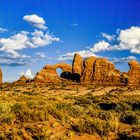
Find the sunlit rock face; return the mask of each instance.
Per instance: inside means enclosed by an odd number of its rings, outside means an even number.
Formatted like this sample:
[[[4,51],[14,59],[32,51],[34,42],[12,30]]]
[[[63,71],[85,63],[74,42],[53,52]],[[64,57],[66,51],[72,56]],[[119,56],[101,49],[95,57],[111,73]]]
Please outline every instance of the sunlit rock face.
[[[59,78],[59,76],[56,70],[57,68],[61,68],[62,69],[62,73],[61,75],[65,75],[63,73],[72,73],[72,66],[64,63],[59,63],[52,66],[53,65],[46,65],[41,71],[37,73],[34,79],[35,81],[40,82],[55,83],[60,83],[61,81],[61,76]]]
[[[120,71],[115,69],[114,65],[106,59],[104,58],[100,58],[91,57],[87,58],[84,62],[84,71],[81,77],[81,83],[91,84],[100,85],[119,85],[120,83],[120,77],[121,73]]]
[[[130,61],[129,63],[130,69],[128,72],[122,73],[119,70],[115,69],[115,65],[105,58],[103,58],[89,57],[84,60],[82,58],[79,54],[76,53],[73,60],[72,65],[67,64],[63,63],[59,63],[54,65],[46,65],[41,71],[37,73],[34,79],[34,81],[38,82],[53,83],[60,83],[65,80],[66,81],[76,82],[80,84],[89,84],[98,85],[109,86],[124,85],[128,86],[135,85],[137,86],[140,85],[140,66],[138,62],[134,60]],[[57,72],[57,68],[59,68],[63,71],[62,72],[59,77]]]
[[[140,85],[140,67],[139,63],[135,60],[133,60],[128,63],[130,68],[128,72],[126,73],[127,72],[123,73],[122,72],[122,77],[124,83],[125,81],[125,85],[132,86],[136,86]]]

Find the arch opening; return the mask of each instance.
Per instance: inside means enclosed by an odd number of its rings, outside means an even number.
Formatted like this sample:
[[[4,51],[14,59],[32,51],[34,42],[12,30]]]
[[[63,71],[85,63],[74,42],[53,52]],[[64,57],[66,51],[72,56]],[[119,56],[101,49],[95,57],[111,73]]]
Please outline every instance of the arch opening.
[[[57,68],[56,71],[59,77],[61,77],[62,71],[62,69],[61,68]]]

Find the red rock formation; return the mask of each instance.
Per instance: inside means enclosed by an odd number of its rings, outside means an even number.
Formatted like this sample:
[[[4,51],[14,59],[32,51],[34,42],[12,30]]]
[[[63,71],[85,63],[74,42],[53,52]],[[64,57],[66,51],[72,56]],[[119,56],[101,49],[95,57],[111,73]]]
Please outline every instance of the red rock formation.
[[[81,56],[77,53],[74,55],[74,57],[72,65],[72,73],[79,74],[81,77],[81,75],[83,71],[83,60]]]
[[[88,84],[101,85],[106,86],[106,85],[110,86],[121,85],[130,85],[128,86],[135,85],[140,85],[140,66],[138,62],[137,61],[133,61],[129,62],[130,70],[126,73],[121,73],[119,70],[115,69],[114,65],[109,61],[107,59],[103,58],[90,57],[84,60],[82,58],[79,54],[75,54],[72,66],[64,63],[59,63],[52,66],[53,65],[48,65],[44,67],[41,71],[37,73],[34,79],[34,81],[49,83],[60,83],[66,79],[70,81],[82,83],[80,84]],[[56,71],[57,68],[61,68],[62,70],[62,74],[59,76]]]
[[[91,84],[93,80],[93,68],[96,58],[94,57],[90,57],[85,60],[83,65],[84,67],[83,73],[82,73],[80,81],[82,84]]]
[[[93,69],[93,78],[92,80],[93,84],[102,85],[119,85],[120,83],[120,77],[121,73],[120,71],[115,69],[114,65],[106,59],[104,58],[97,58],[94,64]]]
[[[62,70],[62,72],[72,72],[72,66],[67,64],[62,63],[58,63],[58,64],[52,66],[50,65],[46,65],[41,71],[37,73],[34,79],[35,81],[39,82],[54,83],[59,83],[61,82],[61,78],[59,76],[56,71],[57,68],[61,68]]]
[[[113,64],[106,59],[102,58],[101,58],[89,57],[91,58],[87,58],[84,62],[84,71],[81,77],[81,83],[87,84],[104,85],[119,85],[120,83],[120,75],[121,73],[117,70],[115,68]]]
[[[23,75],[24,76],[21,76],[19,80],[16,82],[21,83],[26,83],[27,80],[30,80],[28,78]]]
[[[135,60],[133,60],[128,63],[130,68],[130,69],[127,73],[123,73],[122,76],[122,81],[126,84],[124,85],[132,86],[136,86],[140,85],[140,67],[139,63]]]

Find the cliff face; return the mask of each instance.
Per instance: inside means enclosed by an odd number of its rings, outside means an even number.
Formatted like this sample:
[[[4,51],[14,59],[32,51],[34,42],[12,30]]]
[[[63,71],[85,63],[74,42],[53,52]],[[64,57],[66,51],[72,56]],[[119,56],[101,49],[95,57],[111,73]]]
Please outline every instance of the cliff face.
[[[84,71],[81,77],[81,83],[89,84],[104,85],[119,85],[120,83],[120,74],[122,74],[118,71],[120,70],[116,70],[113,64],[106,59],[105,58],[101,58],[89,57],[91,58],[87,58],[84,62]]]
[[[136,86],[140,85],[140,66],[138,62],[134,60],[131,61],[127,64],[129,64],[130,70],[126,73],[127,72],[123,73],[122,74],[122,79],[125,84],[125,85],[132,86]]]
[[[104,58],[102,58],[90,57],[84,60],[82,58],[79,54],[75,53],[72,65],[67,64],[63,63],[59,63],[52,66],[53,65],[48,65],[44,67],[41,71],[37,73],[34,79],[35,81],[49,83],[60,83],[64,80],[62,79],[66,79],[70,81],[77,82],[83,84],[84,84],[105,85],[103,86],[109,85],[113,86],[116,85],[124,85],[128,86],[135,85],[137,86],[140,85],[140,66],[138,62],[133,60],[134,61],[129,62],[130,70],[126,73],[122,73],[118,70],[114,68],[116,67],[111,62]],[[62,72],[60,76],[57,74],[57,68],[61,68],[62,70]]]

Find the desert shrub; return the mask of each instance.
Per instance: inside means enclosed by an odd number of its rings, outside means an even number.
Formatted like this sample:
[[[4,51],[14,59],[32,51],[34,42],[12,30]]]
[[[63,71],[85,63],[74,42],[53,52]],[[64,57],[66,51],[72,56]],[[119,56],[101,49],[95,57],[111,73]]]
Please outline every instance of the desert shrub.
[[[21,93],[24,93],[22,94],[28,95],[32,95],[32,92],[28,91],[25,91]]]
[[[11,114],[4,113],[6,114],[1,114],[0,117],[0,122],[3,123],[10,124],[14,122],[15,118],[14,114],[10,113]]]
[[[112,113],[110,112],[100,111],[98,114],[98,116],[100,119],[108,121],[109,120],[112,118]]]
[[[48,140],[48,137],[43,135],[33,135],[32,138],[34,140]]]
[[[17,114],[18,113],[20,113],[23,109],[23,105],[19,103],[15,103],[15,104],[11,106],[11,111]]]
[[[29,108],[32,109],[36,108],[37,104],[38,103],[34,101],[30,101],[26,103]]]
[[[14,114],[11,112],[11,108],[9,107],[12,106],[8,103],[1,103],[0,106],[0,122],[3,123],[9,124],[13,122],[15,118]]]
[[[71,116],[73,117],[77,117],[81,115],[83,111],[83,108],[81,106],[70,104],[60,103],[56,105],[56,108],[60,110],[63,110]]]
[[[80,106],[87,107],[87,106],[92,104],[93,100],[92,102],[92,99],[88,99],[83,97],[79,97],[75,102],[75,104]]]
[[[129,104],[125,102],[120,102],[122,103],[118,103],[117,108],[116,106],[115,110],[120,113],[127,111],[125,110],[132,110],[132,106]]]
[[[138,133],[134,133],[129,131],[127,132],[122,132],[118,134],[118,139],[121,140],[140,140],[140,135]]]
[[[4,139],[9,140],[13,140],[14,139],[14,135],[11,133],[9,132],[5,134]]]
[[[8,103],[3,103],[5,102],[1,103],[0,104],[0,113],[10,113],[11,111],[10,104]]]
[[[102,110],[107,110],[105,111],[112,110],[116,110],[114,109],[118,106],[117,105],[116,103],[100,103],[99,105]]]
[[[139,122],[138,116],[134,113],[136,112],[126,112],[122,114],[121,117],[121,122],[126,123],[131,125],[134,124],[138,124]]]
[[[47,121],[49,119],[49,115],[47,111],[48,110],[25,110],[21,112],[16,116],[17,120],[19,120],[21,122],[32,122],[37,121],[35,122],[42,121]]]
[[[57,109],[55,105],[54,106],[50,105],[49,105],[46,107],[49,114],[50,114],[55,118],[63,121],[64,119],[65,121],[65,113],[64,112]]]
[[[92,118],[93,119],[89,118],[86,120],[81,120],[77,123],[79,124],[73,125],[72,124],[72,129],[77,132],[82,133],[94,134],[95,133],[99,134],[101,136],[106,136],[108,135],[110,131],[110,127],[108,122],[102,121],[101,120]]]
[[[133,111],[138,110],[140,110],[140,102],[135,102],[137,103],[133,103],[132,106]]]
[[[83,108],[80,106],[75,105],[70,108],[67,109],[69,110],[67,110],[69,115],[75,118],[76,117],[81,116],[83,113]]]

